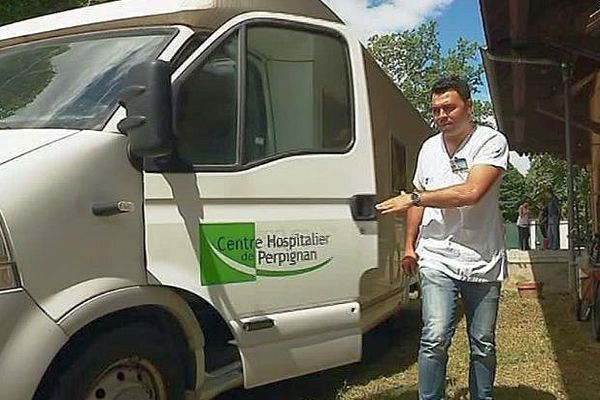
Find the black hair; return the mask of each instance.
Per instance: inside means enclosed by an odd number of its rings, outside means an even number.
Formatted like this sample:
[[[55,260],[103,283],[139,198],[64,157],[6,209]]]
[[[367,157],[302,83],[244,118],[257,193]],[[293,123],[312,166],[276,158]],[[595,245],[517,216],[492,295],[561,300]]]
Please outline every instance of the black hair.
[[[471,99],[471,92],[470,88],[468,84],[465,80],[458,76],[447,76],[449,77],[444,77],[435,82],[430,91],[430,95],[437,94],[441,94],[446,92],[450,90],[455,90],[459,95],[464,102]]]

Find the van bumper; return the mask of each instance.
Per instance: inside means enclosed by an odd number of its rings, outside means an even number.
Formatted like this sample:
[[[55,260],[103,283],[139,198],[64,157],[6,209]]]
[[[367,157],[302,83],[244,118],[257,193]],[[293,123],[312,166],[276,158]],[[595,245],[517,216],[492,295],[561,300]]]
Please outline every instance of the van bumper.
[[[67,342],[67,337],[57,324],[44,313],[24,290],[17,290],[0,293],[0,357],[0,386],[3,400],[21,400],[32,399],[39,384],[50,363],[59,350]]]

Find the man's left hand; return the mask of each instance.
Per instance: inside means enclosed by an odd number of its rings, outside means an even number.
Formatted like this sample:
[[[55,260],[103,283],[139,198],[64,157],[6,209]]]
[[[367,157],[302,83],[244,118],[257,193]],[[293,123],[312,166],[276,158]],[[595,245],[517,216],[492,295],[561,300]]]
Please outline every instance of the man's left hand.
[[[411,195],[406,193],[403,190],[400,195],[381,202],[374,207],[382,213],[382,214],[386,214],[391,212],[395,212],[400,213],[405,212],[413,206]]]

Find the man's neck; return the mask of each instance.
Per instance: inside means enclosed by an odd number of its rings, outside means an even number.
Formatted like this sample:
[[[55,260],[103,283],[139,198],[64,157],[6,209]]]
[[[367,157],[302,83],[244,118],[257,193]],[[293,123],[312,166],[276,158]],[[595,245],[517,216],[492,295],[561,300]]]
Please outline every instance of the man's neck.
[[[461,132],[450,134],[443,133],[443,137],[446,148],[450,156],[454,155],[454,154],[463,143],[463,142],[467,140],[467,137],[473,133],[475,129],[475,124],[469,123]]]

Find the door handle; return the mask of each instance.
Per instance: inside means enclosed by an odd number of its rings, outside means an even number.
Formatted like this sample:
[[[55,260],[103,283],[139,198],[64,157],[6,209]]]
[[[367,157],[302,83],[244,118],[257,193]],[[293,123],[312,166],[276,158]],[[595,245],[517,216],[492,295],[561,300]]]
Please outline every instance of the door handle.
[[[252,318],[243,322],[242,325],[242,329],[248,332],[259,330],[267,329],[271,328],[275,326],[275,322],[273,319],[266,317],[255,317],[257,318]]]
[[[352,215],[354,220],[359,221],[375,221],[377,218],[377,212],[375,208],[376,202],[376,194],[358,194],[351,197],[350,203]]]
[[[96,216],[102,217],[107,216],[111,216],[120,214],[125,213],[130,213],[135,211],[135,203],[128,201],[115,201],[117,202],[105,203],[96,203],[92,205],[92,213]]]

